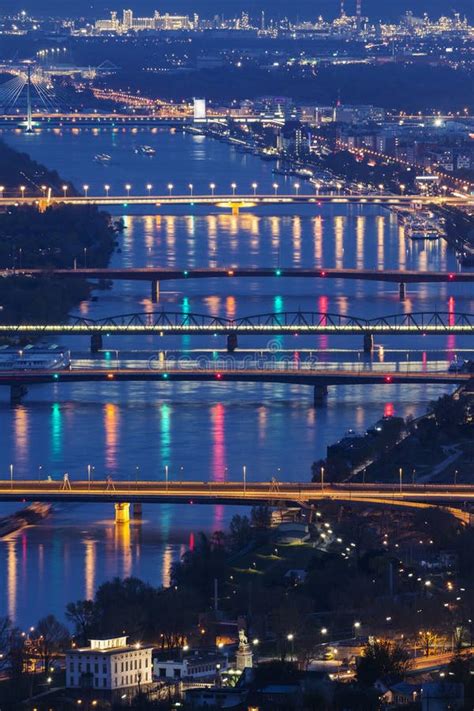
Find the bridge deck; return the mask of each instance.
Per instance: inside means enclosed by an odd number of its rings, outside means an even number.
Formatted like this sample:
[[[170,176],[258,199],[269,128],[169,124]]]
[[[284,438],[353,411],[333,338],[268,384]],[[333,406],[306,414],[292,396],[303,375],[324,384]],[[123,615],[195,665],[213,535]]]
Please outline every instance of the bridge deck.
[[[66,487],[63,481],[12,481],[0,481],[0,501],[18,501],[121,502],[175,503],[196,504],[222,503],[236,505],[249,505],[262,502],[272,504],[279,502],[303,504],[317,503],[326,500],[373,504],[415,506],[438,505],[452,505],[460,507],[474,502],[474,485],[408,485],[401,487],[384,484],[350,485],[334,485],[328,484],[323,487],[319,484],[266,482],[256,483],[228,482],[206,482],[108,481],[71,481]]]
[[[394,372],[390,371],[382,372],[358,370],[328,370],[290,367],[259,368],[245,367],[245,364],[222,363],[220,368],[209,364],[209,368],[183,367],[167,367],[158,363],[151,364],[149,368],[116,368],[110,363],[108,367],[92,368],[75,368],[71,370],[29,371],[18,371],[0,372],[0,385],[29,384],[38,384],[56,382],[69,383],[89,381],[94,382],[148,381],[163,382],[170,381],[181,382],[186,381],[209,382],[270,382],[288,384],[313,385],[384,384],[463,384],[474,380],[474,375],[465,373],[445,372]]]
[[[48,270],[36,269],[6,270],[0,273],[5,276],[47,276],[57,278],[81,278],[148,281],[183,280],[217,278],[269,278],[338,279],[406,283],[450,283],[463,282],[474,283],[474,272],[434,272],[391,270],[372,270],[323,268],[243,267],[230,266],[221,268],[205,268],[179,269],[162,267],[124,268],[96,268],[52,269]]]

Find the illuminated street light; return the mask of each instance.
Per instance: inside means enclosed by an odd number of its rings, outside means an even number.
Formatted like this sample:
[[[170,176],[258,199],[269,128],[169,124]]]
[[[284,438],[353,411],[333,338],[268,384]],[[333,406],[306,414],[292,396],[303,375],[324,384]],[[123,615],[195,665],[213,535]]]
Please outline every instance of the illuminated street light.
[[[237,185],[234,181],[231,185],[232,192],[233,196],[235,196]]]
[[[191,183],[189,183],[188,187],[190,191],[191,197],[193,194],[194,185]]]
[[[110,185],[106,184],[104,187],[106,194],[107,199],[109,196],[110,189]]]
[[[294,186],[296,194],[296,196],[298,196],[300,187],[300,184],[299,183],[295,183]]]
[[[215,183],[210,183],[209,187],[210,187],[212,197],[213,195],[214,197],[216,187]]]
[[[22,196],[22,198],[24,198],[26,187],[22,185],[21,187],[20,185],[20,189]]]
[[[126,184],[125,187],[127,194],[128,199],[130,197],[130,193],[132,186],[130,184]]]
[[[273,183],[273,187],[275,195],[277,195],[278,190],[279,186],[278,183]]]
[[[167,187],[168,187],[168,189],[170,197],[171,197],[174,186],[172,183],[169,183]]]
[[[83,185],[83,188],[86,199],[88,197],[89,185]]]
[[[5,192],[5,188],[2,184],[2,186],[0,186],[0,198],[3,198],[4,190]]]
[[[153,186],[151,184],[147,184],[146,187],[148,194],[149,198],[151,195],[151,191]]]
[[[257,183],[253,181],[252,186],[254,196],[256,196],[257,187],[258,187]]]
[[[400,191],[403,197],[406,187],[406,185],[404,184],[400,184]]]
[[[66,198],[67,194],[68,187],[67,185],[63,185],[62,187],[64,195],[64,198]]]

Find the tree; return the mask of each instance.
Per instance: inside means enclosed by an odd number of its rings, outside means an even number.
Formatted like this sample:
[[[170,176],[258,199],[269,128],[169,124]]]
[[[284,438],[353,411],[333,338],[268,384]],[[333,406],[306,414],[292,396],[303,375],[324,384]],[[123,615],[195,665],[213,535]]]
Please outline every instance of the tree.
[[[47,672],[53,659],[61,652],[63,652],[69,647],[70,637],[67,628],[52,615],[48,615],[40,620],[37,624],[32,642],[34,651],[40,659],[42,663],[44,671]]]
[[[402,644],[386,640],[382,640],[366,644],[362,656],[357,665],[357,680],[362,684],[368,686],[372,686],[377,679],[387,676],[403,679],[410,666],[411,661],[407,650]]]
[[[242,516],[237,514],[233,516],[230,522],[229,529],[230,542],[232,549],[239,550],[248,545],[252,537],[252,530],[248,516]]]
[[[92,600],[80,600],[76,602],[68,604],[66,610],[66,618],[74,624],[76,634],[78,637],[81,644],[86,644],[88,640],[94,632],[94,628],[97,624],[94,603]]]
[[[430,655],[431,650],[435,651],[440,643],[440,639],[439,635],[434,632],[430,630],[421,630],[418,637],[418,642],[423,650],[426,656]]]

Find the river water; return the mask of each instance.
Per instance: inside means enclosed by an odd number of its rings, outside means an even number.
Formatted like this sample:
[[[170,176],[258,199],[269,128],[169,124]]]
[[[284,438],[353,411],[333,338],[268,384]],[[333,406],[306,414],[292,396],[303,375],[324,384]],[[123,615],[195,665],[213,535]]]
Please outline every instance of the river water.
[[[11,408],[7,392],[0,392],[0,476],[8,477],[11,464],[15,478],[60,477],[67,470],[72,479],[85,476],[89,464],[95,477],[162,479],[167,465],[171,478],[206,480],[238,479],[245,463],[249,479],[309,479],[311,462],[325,454],[326,447],[352,428],[361,432],[384,414],[408,415],[423,412],[431,401],[447,390],[439,386],[347,386],[330,389],[327,406],[314,410],[310,388],[270,384],[89,384],[34,386],[22,404]],[[414,243],[406,239],[391,212],[375,207],[338,206],[264,209],[234,217],[218,207],[210,215],[199,208],[175,209],[173,214],[143,214],[143,209],[116,209],[127,226],[111,262],[116,266],[297,266],[457,270],[455,259],[444,241]],[[114,576],[138,575],[156,585],[168,583],[171,564],[190,546],[199,531],[223,529],[234,511],[221,506],[144,506],[143,522],[115,527],[111,505],[58,505],[49,520],[0,541],[0,614],[8,614],[20,625],[31,625],[49,611],[61,618],[68,601],[91,596],[100,583]],[[88,184],[90,194],[103,192],[106,183],[112,192],[124,194],[126,184],[142,195],[148,182],[158,194],[171,183],[175,192],[185,192],[191,182],[196,192],[208,192],[211,181],[225,193],[234,180],[246,194],[254,181],[262,191],[271,191],[273,165],[207,138],[168,131],[126,130],[44,130],[32,136],[7,130],[3,135],[8,142],[80,186]],[[400,304],[397,284],[279,279],[217,280],[163,283],[159,305],[152,305],[147,284],[118,282],[110,291],[97,292],[98,300],[80,304],[76,312],[93,318],[158,309],[232,316],[302,310],[359,315],[365,318],[411,311],[473,312],[474,300],[470,285],[410,285],[406,301]],[[378,339],[373,360],[398,369],[423,367],[443,370],[456,352],[468,356],[469,340],[451,337],[386,339]],[[359,337],[262,339],[254,337],[241,342],[241,348],[312,349],[314,357],[325,362],[353,362],[359,367],[372,367],[363,354]],[[188,337],[166,339],[117,337],[106,340],[107,358],[120,358],[120,351],[206,348],[218,350],[226,347],[222,340]],[[88,350],[88,340],[72,337],[63,342],[75,352]],[[134,153],[134,148],[147,143],[158,150],[153,158]],[[110,153],[112,162],[105,166],[93,161],[97,153]],[[277,176],[281,190],[293,190],[293,181]],[[18,508],[1,504],[0,513]]]

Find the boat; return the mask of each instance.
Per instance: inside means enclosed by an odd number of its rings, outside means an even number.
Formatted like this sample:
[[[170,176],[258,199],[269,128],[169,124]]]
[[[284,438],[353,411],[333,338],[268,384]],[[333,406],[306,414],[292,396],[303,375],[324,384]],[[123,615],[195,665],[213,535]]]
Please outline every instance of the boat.
[[[135,153],[142,155],[148,156],[152,156],[156,154],[156,149],[150,146],[146,145],[142,145],[135,148]]]
[[[7,351],[0,354],[0,372],[11,371],[21,371],[25,372],[34,371],[51,371],[71,369],[71,360],[70,351],[65,351],[54,353],[49,352],[33,351],[26,353],[22,351]]]
[[[105,164],[105,163],[109,163],[112,159],[110,155],[105,153],[101,153],[94,156],[94,161],[97,162]]]
[[[414,218],[406,223],[406,235],[413,240],[433,240],[441,238],[441,233],[437,226],[431,222],[420,218]]]

